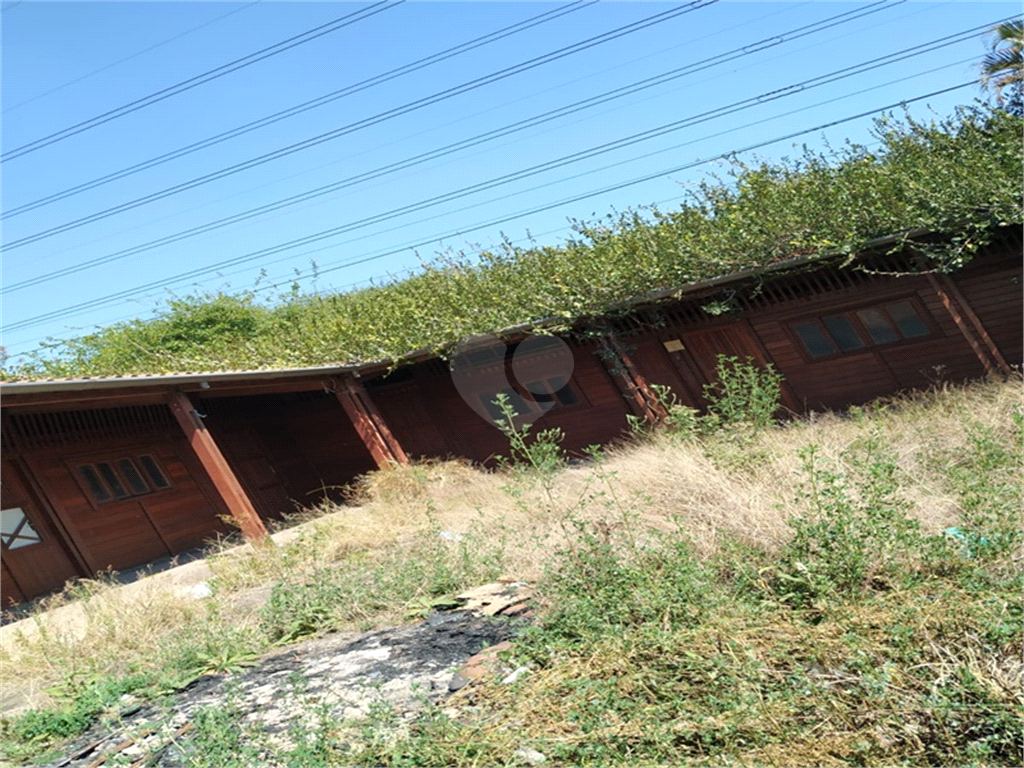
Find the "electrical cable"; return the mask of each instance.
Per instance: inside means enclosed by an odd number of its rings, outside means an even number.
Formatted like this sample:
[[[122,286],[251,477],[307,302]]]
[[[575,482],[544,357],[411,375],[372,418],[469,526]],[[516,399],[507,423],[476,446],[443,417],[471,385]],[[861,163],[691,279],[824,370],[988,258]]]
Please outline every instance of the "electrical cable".
[[[395,218],[564,166],[753,107],[828,84],[970,39],[976,28],[967,30],[847,67],[788,86],[735,102],[587,149],[404,206],[341,225],[271,248],[285,250]],[[172,235],[159,240],[100,258],[109,262],[185,238]],[[238,259],[249,260],[248,255],[212,264],[208,269],[212,271],[236,263]],[[80,265],[65,268],[49,279],[83,270],[87,266]],[[42,276],[13,285],[11,290],[44,281]],[[94,267],[99,259],[84,263]]]
[[[630,165],[642,160],[661,154],[759,125],[860,95],[954,66],[975,61],[976,56],[964,59],[856,91],[736,126],[711,134],[707,134],[690,140],[575,174],[467,206],[460,206],[459,213],[512,198],[533,193],[546,188],[625,165]],[[391,233],[400,229],[433,221],[436,215],[403,224],[380,232],[374,232],[351,239],[291,255],[265,263],[264,267],[330,249]],[[244,273],[248,268],[225,274],[218,274],[218,278]],[[401,247],[414,247],[411,243]],[[278,287],[279,282],[269,287]]]
[[[177,242],[337,191],[344,188],[375,179],[566,116],[725,63],[733,63],[740,57],[757,53],[787,42],[855,20],[896,4],[883,1],[863,9],[849,11],[760,40],[659,74],[487,132],[307,191],[122,250],[4,286],[1,293],[7,294],[165,245]]]
[[[583,200],[703,165],[828,128],[898,107],[955,91],[976,84],[972,80],[909,99],[905,99],[880,107],[806,129],[734,149],[709,158],[701,159],[591,191],[466,228],[447,234],[444,239],[459,236]],[[82,303],[76,306],[50,312],[9,325],[6,330],[18,330],[115,302],[119,299],[131,296],[206,272],[206,267]],[[326,270],[319,270],[318,275],[324,274],[382,258],[405,250],[430,244],[437,239],[433,238],[413,245],[360,259],[352,260]],[[283,246],[275,246],[245,256],[257,257],[268,251],[276,252]],[[302,242],[309,242],[311,238],[304,238]]]
[[[598,0],[578,0],[461,44],[313,99],[180,148],[38,199],[3,212],[0,218],[7,219],[171,161],[337,100],[418,70],[590,6],[596,4]]]
[[[7,243],[4,248],[10,250],[179,193],[295,153],[421,108],[428,106],[525,71],[669,20],[677,16],[710,6],[718,0],[695,0],[685,5],[657,14],[541,56],[537,57],[392,109],[319,135],[190,180],[93,214]]]
[[[0,155],[0,162],[6,162],[28,154],[83,132],[187,91],[233,72],[371,17],[405,2],[405,0],[380,0],[372,5],[341,17],[203,73],[56,132],[27,143]]]
[[[244,11],[259,4],[260,0],[256,0],[244,5],[171,37],[162,40],[128,56],[93,70],[72,80],[63,83],[44,92],[2,109],[2,114],[7,114],[55,93],[136,58],[219,22],[231,16]]]

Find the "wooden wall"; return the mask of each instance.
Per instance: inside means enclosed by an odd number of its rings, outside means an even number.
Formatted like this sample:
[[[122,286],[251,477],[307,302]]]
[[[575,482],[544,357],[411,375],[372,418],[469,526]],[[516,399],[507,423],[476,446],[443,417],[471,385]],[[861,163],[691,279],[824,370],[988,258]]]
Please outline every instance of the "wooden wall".
[[[367,390],[409,456],[459,456],[487,464],[496,455],[508,455],[508,440],[494,425],[471,408],[454,385],[447,364],[441,361],[431,361],[413,366],[400,376],[385,377],[367,384]],[[571,346],[574,370],[568,384],[580,402],[570,405],[559,405],[547,411],[535,407],[532,432],[559,427],[565,434],[564,447],[571,452],[579,452],[588,445],[607,442],[620,435],[626,427],[627,404],[598,358],[598,346],[591,342],[573,342]],[[524,382],[516,381],[499,361],[492,366],[481,368],[481,382],[493,382],[496,377],[524,394]],[[492,399],[497,393],[492,384],[481,384],[481,388],[468,393],[470,397]],[[536,360],[535,364],[538,379],[544,371],[544,360]],[[529,379],[530,365],[528,360],[522,371]]]
[[[326,497],[338,501],[343,500],[342,487],[356,477],[377,467],[333,393],[314,390],[305,392],[196,400],[197,409],[206,416],[207,426],[258,512],[266,518],[278,518],[299,508],[314,505]]]
[[[122,570],[187,551],[228,530],[219,517],[228,512],[164,405],[37,414],[31,413],[6,414],[3,477],[3,509],[16,506],[27,510],[43,540],[39,543],[2,553],[5,562],[24,599],[60,589],[67,577],[91,576],[106,569]],[[109,497],[100,499],[82,474],[81,467],[117,466],[129,460],[139,473],[142,485],[132,489],[123,469],[114,469],[123,494],[112,493],[109,481],[100,480]],[[159,487],[144,472],[141,456],[151,457],[163,479],[165,487]]]
[[[616,325],[635,361],[651,382],[669,385],[683,402],[703,407],[702,387],[714,379],[715,358],[719,353],[771,363],[784,377],[784,405],[796,411],[843,408],[904,390],[923,389],[939,381],[959,382],[983,376],[986,370],[928,278],[922,275],[855,274],[828,270],[812,275],[790,275],[751,288],[734,300],[734,310],[715,316],[703,310],[716,296],[643,310]],[[1004,245],[979,257],[953,279],[1008,362],[1020,366],[1022,357],[1022,319],[1021,254],[1018,247]],[[808,352],[793,329],[794,323],[899,302],[910,301],[929,328],[928,335],[885,344],[873,344],[862,328],[860,334],[868,341],[864,348],[815,360]],[[905,265],[892,264],[894,271]]]
[[[614,321],[613,331],[646,382],[668,385],[684,403],[704,408],[703,389],[715,380],[716,357],[721,353],[773,364],[784,377],[783,404],[794,411],[844,407],[943,380],[957,382],[982,376],[986,369],[926,275],[903,274],[908,264],[898,256],[876,258],[871,273],[825,267],[813,273],[782,275],[682,301],[640,308]],[[43,542],[3,552],[2,597],[5,604],[61,588],[64,580],[108,568],[123,569],[193,547],[226,528],[219,518],[228,511],[165,405],[54,412],[4,409],[3,506],[25,509]],[[326,497],[342,500],[341,487],[376,465],[333,393],[311,379],[310,391],[192,399],[259,514],[273,518]],[[461,456],[484,464],[509,451],[505,435],[468,405],[455,386],[446,361],[432,360],[363,382],[370,397],[409,457]],[[564,447],[573,452],[623,435],[631,409],[629,393],[596,342],[583,336],[568,341],[574,366],[569,385],[574,402],[548,410],[536,406],[533,431],[557,427],[565,433]],[[1024,357],[1021,247],[1019,231],[1013,231],[950,280],[1009,364],[1020,366]],[[794,323],[909,300],[927,327],[927,334],[814,359],[794,331]],[[92,497],[77,468],[84,463],[110,462],[151,454],[165,470],[170,486],[157,492],[101,502]],[[517,381],[507,361],[494,361],[469,396],[493,400],[496,382],[506,382],[525,395],[525,381]],[[525,357],[517,375],[543,379],[549,360]]]
[[[959,272],[953,274],[951,278],[980,319],[991,337],[1008,363],[1019,366],[1024,364],[1024,354],[1022,350],[1022,317],[1024,313],[1024,282],[1022,278],[1022,254],[1020,248],[1011,246],[989,258],[978,259]]]

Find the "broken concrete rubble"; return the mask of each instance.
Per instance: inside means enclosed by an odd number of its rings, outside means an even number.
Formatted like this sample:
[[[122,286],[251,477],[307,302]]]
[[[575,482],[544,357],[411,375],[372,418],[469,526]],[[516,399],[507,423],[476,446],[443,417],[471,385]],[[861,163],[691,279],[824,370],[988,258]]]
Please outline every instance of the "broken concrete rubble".
[[[49,768],[86,768],[113,760],[121,764],[173,767],[187,763],[194,722],[203,709],[220,708],[236,712],[241,726],[263,735],[265,743],[284,753],[294,745],[292,733],[314,727],[316,718],[327,713],[333,722],[365,718],[382,705],[407,722],[427,703],[438,703],[454,691],[489,674],[496,678],[509,675],[515,665],[503,665],[498,655],[512,649],[511,641],[528,620],[522,611],[506,616],[508,608],[529,603],[529,586],[495,583],[476,588],[457,597],[458,609],[433,613],[418,624],[360,634],[340,633],[313,639],[267,657],[251,668],[231,675],[208,675],[198,678],[161,705],[126,701],[114,723],[99,724],[68,746],[61,759],[49,764]]]

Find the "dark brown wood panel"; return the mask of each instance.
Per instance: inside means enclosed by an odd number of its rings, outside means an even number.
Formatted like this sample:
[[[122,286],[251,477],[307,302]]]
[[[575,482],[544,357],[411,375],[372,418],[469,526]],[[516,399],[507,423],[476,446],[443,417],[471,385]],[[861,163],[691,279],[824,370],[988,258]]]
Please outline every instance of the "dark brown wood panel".
[[[24,470],[5,459],[2,463],[2,498],[0,502],[3,509],[20,508],[41,541],[12,549],[0,544],[0,558],[3,562],[5,585],[3,591],[2,601],[4,608],[12,601],[17,602],[61,589],[67,581],[85,575],[78,567],[56,524],[49,518],[44,505],[33,493],[23,474]]]
[[[334,396],[290,404],[288,410],[285,425],[298,449],[297,453],[305,463],[305,468],[301,470],[301,486],[299,481],[300,467],[292,465],[289,476],[289,485],[298,495],[294,497],[304,506],[316,503],[325,497],[341,502],[344,498],[343,489],[353,478],[377,468],[374,461]]]
[[[535,430],[557,427],[566,435],[562,445],[566,450],[576,453],[590,445],[605,443],[623,435],[628,425],[626,417],[630,410],[626,400],[610,378],[596,352],[596,345],[573,347],[574,357],[574,369],[571,381],[574,390],[580,394],[581,404],[574,406],[556,408],[546,413],[536,423]]]
[[[1013,365],[1020,365],[1024,360],[1022,333],[1024,310],[1024,289],[1020,257],[1014,266],[994,272],[969,273],[953,276],[953,280],[978,317],[991,338],[1007,362]]]
[[[428,403],[424,395],[425,391],[422,380],[417,379],[397,384],[368,386],[367,390],[408,455],[412,457],[433,456],[443,456],[453,452],[449,443],[439,428],[431,411],[437,407],[437,403]]]
[[[0,556],[0,608],[6,608],[13,604],[23,602],[27,598],[20,588],[9,569],[6,562],[5,563]]]
[[[209,495],[197,481],[181,457],[183,446],[154,445],[153,455],[159,461],[171,484],[171,488],[140,497],[140,502],[172,554],[178,554],[208,542],[229,531],[229,527],[220,519],[221,511],[218,505],[212,502]]]
[[[337,399],[331,393],[315,392],[286,395],[270,395],[202,401],[208,424],[233,469],[261,515],[268,518],[277,518],[318,502],[325,496],[339,502],[343,500],[343,487],[357,476],[377,467]]]
[[[178,435],[153,435],[149,441],[141,442],[137,439],[104,441],[100,444],[25,451],[25,461],[47,494],[47,500],[83,558],[90,574],[110,568],[121,570],[191,549],[228,530],[219,516],[226,513],[203,478],[198,479],[187,457],[190,448]],[[96,501],[77,475],[79,465],[129,458],[138,465],[140,455],[150,455],[156,460],[169,482],[169,487],[118,501]]]
[[[120,569],[137,565],[170,554],[138,501],[131,499],[101,505],[91,500],[77,479],[76,468],[82,463],[90,463],[98,458],[111,458],[107,444],[93,453],[57,457],[40,453],[26,457],[29,465],[49,496],[52,505],[94,574],[108,568]]]

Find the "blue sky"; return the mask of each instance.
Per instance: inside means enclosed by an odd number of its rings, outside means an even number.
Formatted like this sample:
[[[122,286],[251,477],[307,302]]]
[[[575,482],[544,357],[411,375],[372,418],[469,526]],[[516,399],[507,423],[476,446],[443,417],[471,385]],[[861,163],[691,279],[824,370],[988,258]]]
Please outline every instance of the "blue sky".
[[[2,150],[14,156],[3,162],[3,343],[12,356],[34,348],[46,338],[71,338],[104,324],[151,315],[168,297],[201,291],[258,289],[266,298],[283,293],[296,279],[303,290],[333,291],[401,274],[446,249],[473,251],[502,239],[555,245],[570,234],[569,219],[591,219],[620,209],[656,203],[669,209],[721,162],[702,165],[557,206],[567,199],[972,80],[986,45],[980,33],[935,49],[925,44],[1019,13],[1019,2],[889,2],[875,11],[868,2],[737,2],[721,0],[619,37],[273,160],[37,240],[42,233],[378,115],[687,4],[677,3],[405,2],[171,97],[22,155],[25,145],[349,14],[373,11],[372,3],[302,2],[2,2]],[[567,13],[515,34],[193,153],[26,211],[18,208],[559,8]],[[621,88],[626,96],[260,216],[160,246],[152,242],[378,169]],[[402,214],[403,208],[748,99],[736,111],[505,183]],[[870,117],[756,150],[744,159],[794,154],[795,145],[870,141]],[[818,87],[786,90],[780,98],[757,97],[921,44],[922,53]],[[974,86],[913,103],[916,116],[944,116],[980,95]],[[637,92],[630,85],[714,57],[721,63]],[[863,15],[791,40],[790,31],[859,9]],[[257,252],[336,228],[347,231],[261,256]],[[52,279],[40,278],[94,260],[106,262]],[[487,225],[535,208],[549,209]],[[147,250],[116,258],[120,252],[143,246]]]

